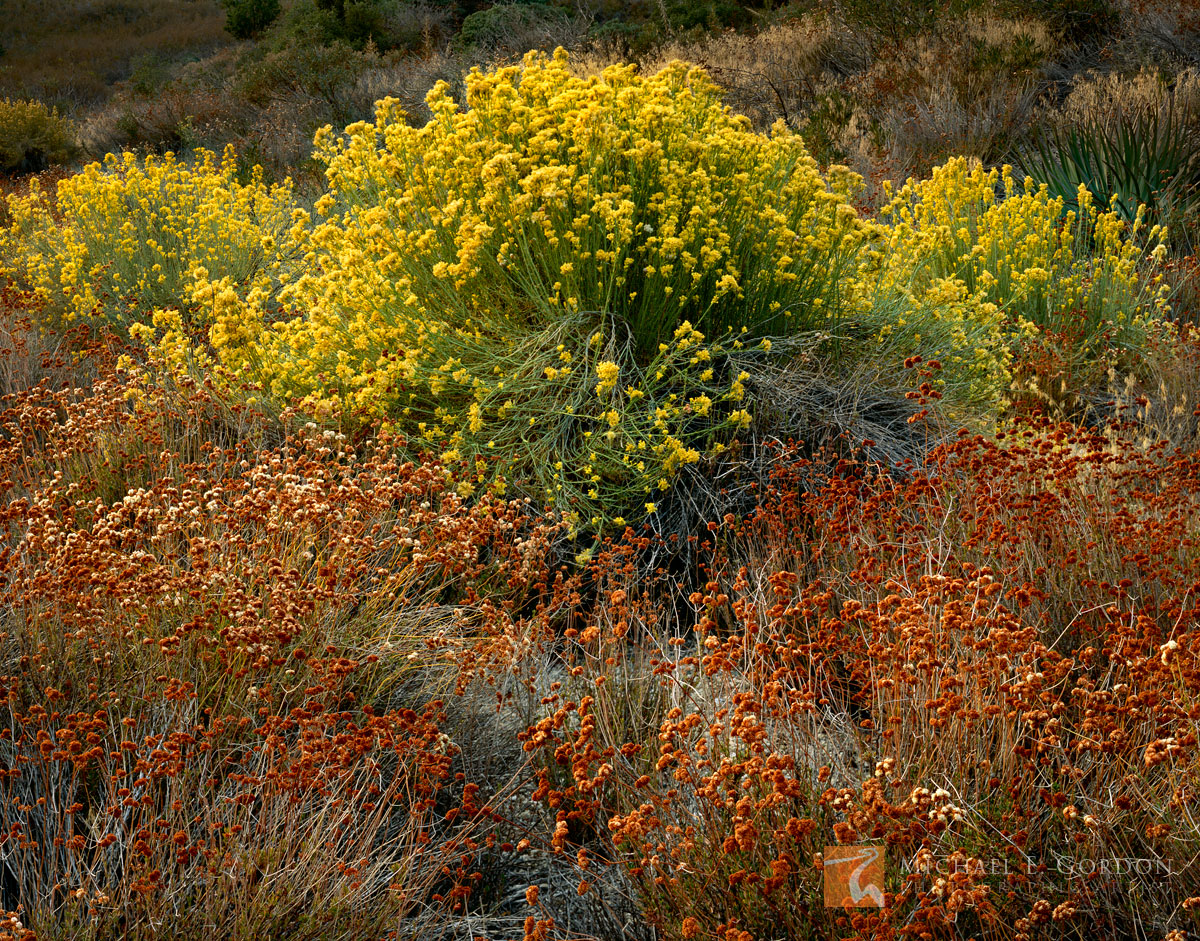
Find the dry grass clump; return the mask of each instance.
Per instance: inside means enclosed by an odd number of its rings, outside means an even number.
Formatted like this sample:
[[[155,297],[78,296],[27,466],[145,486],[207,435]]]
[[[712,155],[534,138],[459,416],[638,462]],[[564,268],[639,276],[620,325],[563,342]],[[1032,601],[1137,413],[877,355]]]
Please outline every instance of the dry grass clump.
[[[1152,338],[1141,375],[1129,374],[1122,376],[1114,370],[1110,375],[1107,396],[1112,411],[1128,424],[1130,438],[1146,450],[1164,443],[1186,452],[1195,452],[1200,445],[1200,341],[1195,323],[1163,325]]]
[[[879,123],[892,166],[911,175],[922,176],[949,154],[961,154],[974,157],[990,165],[1000,164],[1026,132],[1039,92],[1026,81],[998,82],[987,81],[971,82],[961,88],[948,76],[940,76],[897,109],[889,107],[882,110]]]
[[[1056,115],[1058,121],[1075,126],[1088,126],[1099,117],[1119,115],[1133,117],[1156,113],[1171,107],[1181,114],[1200,116],[1200,68],[1187,68],[1171,76],[1158,69],[1145,67],[1133,73],[1089,71],[1076,78]]]
[[[1115,5],[1120,12],[1120,28],[1114,44],[1115,57],[1120,61],[1135,63],[1147,63],[1174,68],[1200,66],[1200,5],[1195,0],[1120,0]]]
[[[882,131],[880,138],[896,172],[920,176],[950,155],[974,156],[990,166],[1002,162],[1025,135],[1035,105],[1043,90],[1039,67],[1053,55],[1054,43],[1044,26],[1034,21],[1017,21],[975,15],[938,32],[916,37],[902,48],[880,57],[854,82],[849,93],[861,106],[865,116]]]

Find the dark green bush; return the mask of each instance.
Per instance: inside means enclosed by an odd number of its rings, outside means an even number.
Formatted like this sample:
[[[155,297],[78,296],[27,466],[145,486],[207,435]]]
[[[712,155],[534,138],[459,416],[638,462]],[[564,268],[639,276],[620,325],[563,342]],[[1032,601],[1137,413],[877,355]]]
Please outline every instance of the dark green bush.
[[[1015,74],[1033,73],[1044,65],[1048,56],[1048,50],[1042,48],[1034,37],[1027,33],[1018,32],[1011,35],[1008,41],[997,44],[980,38],[972,39],[969,60],[963,78],[976,76],[993,81]]]
[[[661,38],[661,28],[652,23],[637,22],[621,18],[611,18],[594,24],[588,34],[590,38],[602,44],[608,45],[617,50],[619,57],[626,60],[636,60],[648,53]]]
[[[40,101],[26,100],[11,100],[6,98],[0,101],[0,173],[21,173],[42,171],[49,166],[68,162],[77,151],[74,128],[55,108],[50,108]]]
[[[336,124],[343,124],[366,116],[354,113],[349,94],[358,78],[373,59],[340,39],[327,44],[297,42],[263,54],[257,51],[242,61],[234,88],[239,98],[262,108],[291,93],[321,104],[328,120]]]
[[[471,14],[464,19],[454,45],[459,51],[489,54],[519,54],[534,48],[542,48],[565,40],[571,31],[572,23],[569,15],[544,0],[513,0],[513,2],[498,3],[487,9]]]
[[[798,0],[785,4],[772,0],[656,0],[652,2],[630,3],[617,0],[590,0],[586,7],[593,21],[589,37],[614,46],[627,59],[640,59],[666,39],[701,40],[710,33],[729,29],[744,30],[817,9],[822,0]]]
[[[674,30],[716,30],[733,27],[746,27],[752,22],[750,14],[744,5],[725,0],[668,0],[664,6],[669,25]]]
[[[130,62],[129,86],[135,94],[145,96],[157,95],[171,81],[172,65],[170,60],[158,54],[151,53],[137,56]]]
[[[918,34],[936,28],[945,19],[961,16],[985,5],[985,0],[893,0],[834,0],[833,6],[843,20],[850,26],[873,34],[883,41],[897,45]]]
[[[248,39],[257,35],[269,26],[279,17],[281,10],[280,0],[222,0],[226,13],[226,30],[237,39]]]
[[[1107,38],[1119,24],[1118,12],[1112,0],[1001,0],[1000,11],[1015,16],[1031,16],[1043,22],[1067,42],[1076,43],[1096,42]]]
[[[810,152],[822,167],[844,161],[847,155],[841,143],[841,137],[854,113],[856,103],[849,97],[835,89],[817,99],[807,114],[805,123],[801,133]]]
[[[341,43],[362,51],[370,44],[381,53],[395,49],[417,50],[428,41],[440,41],[451,31],[457,6],[443,0],[296,0],[274,31],[274,46],[303,44],[330,45]]]

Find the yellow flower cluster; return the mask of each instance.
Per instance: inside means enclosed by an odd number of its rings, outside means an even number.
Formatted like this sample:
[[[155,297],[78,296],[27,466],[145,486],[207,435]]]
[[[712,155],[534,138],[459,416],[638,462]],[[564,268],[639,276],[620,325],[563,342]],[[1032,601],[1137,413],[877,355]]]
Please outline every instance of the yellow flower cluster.
[[[277,334],[279,370],[272,383],[279,393],[328,399],[342,409],[378,414],[394,410],[400,386],[424,385],[461,343],[499,344],[513,332],[589,311],[614,315],[629,326],[637,357],[643,364],[684,319],[711,336],[748,325],[760,334],[785,334],[821,323],[867,232],[847,200],[857,178],[840,169],[823,178],[798,137],[780,126],[771,137],[758,134],[721,104],[719,90],[702,71],[678,63],[649,78],[624,65],[587,79],[573,76],[562,51],[549,58],[530,54],[522,65],[468,76],[466,109],[440,83],[427,98],[434,119],[420,129],[406,124],[394,100],[379,102],[376,121],[318,135],[317,154],[326,164],[330,191],[316,206],[324,218],[302,241],[311,263],[284,296],[302,315]]]
[[[1130,231],[1117,212],[1096,207],[1086,187],[1079,187],[1079,213],[1064,211],[1063,200],[1051,198],[1045,187],[1017,185],[1010,168],[987,170],[965,158],[954,158],[935,170],[927,181],[909,181],[882,212],[887,280],[915,296],[969,305],[985,318],[1000,313],[1008,338],[1030,333],[1034,327],[1056,334],[1069,333],[1086,353],[1104,333],[1115,333],[1117,342],[1135,337],[1147,320],[1165,311],[1165,290],[1154,272],[1165,232],[1156,226],[1146,231],[1139,219]]]
[[[178,322],[178,328],[171,328],[170,345],[199,325],[192,323],[197,278],[217,281],[243,298],[248,292],[273,293],[281,276],[288,233],[294,222],[291,183],[267,187],[257,168],[241,183],[236,156],[230,147],[221,158],[208,151],[197,151],[194,162],[182,162],[173,155],[140,159],[133,155],[111,156],[58,183],[54,196],[34,186],[28,196],[9,200],[10,227],[0,232],[0,253],[5,271],[42,298],[50,314],[67,322],[95,319],[126,330],[133,323]],[[154,310],[176,312],[153,316]]]
[[[601,396],[615,388],[621,370],[617,363],[610,361],[604,361],[595,368],[599,381],[596,386],[596,393]]]

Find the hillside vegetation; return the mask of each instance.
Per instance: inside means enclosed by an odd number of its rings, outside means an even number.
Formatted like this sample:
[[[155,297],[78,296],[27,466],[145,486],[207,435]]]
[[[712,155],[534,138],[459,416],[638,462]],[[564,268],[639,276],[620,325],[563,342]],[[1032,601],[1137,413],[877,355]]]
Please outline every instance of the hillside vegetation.
[[[949,939],[1188,938],[1200,936],[1200,449],[1200,351],[1195,257],[1200,151],[1199,17],[1180,5],[987,4],[593,5],[230,0],[219,13],[228,37],[202,49],[213,9],[191,0],[188,41],[155,33],[158,11],[129,4],[128,18],[168,60],[71,100],[18,85],[0,108],[0,155],[9,174],[0,222],[0,939],[63,939]],[[878,847],[880,906],[826,894],[832,849]]]

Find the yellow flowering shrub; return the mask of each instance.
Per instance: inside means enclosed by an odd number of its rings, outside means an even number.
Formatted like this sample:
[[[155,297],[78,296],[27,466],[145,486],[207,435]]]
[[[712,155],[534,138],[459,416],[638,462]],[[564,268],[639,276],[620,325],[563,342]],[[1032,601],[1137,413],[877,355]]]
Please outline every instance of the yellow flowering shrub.
[[[888,366],[917,355],[942,365],[929,380],[942,396],[942,410],[950,420],[969,426],[986,426],[995,422],[1010,386],[1012,351],[1006,334],[1003,314],[997,306],[972,293],[960,279],[947,277],[933,279],[920,288],[902,285],[893,279],[894,270],[863,274],[865,304],[856,319],[866,339],[854,352],[855,357],[878,361],[882,375]]]
[[[284,251],[295,212],[290,182],[267,187],[256,167],[247,182],[239,182],[235,153],[229,147],[221,158],[209,151],[197,151],[194,163],[184,162],[169,154],[162,157],[110,156],[59,182],[53,196],[35,185],[28,196],[9,199],[10,225],[0,232],[0,258],[5,272],[33,291],[44,302],[51,317],[67,322],[100,321],[124,330],[135,324],[151,325],[178,321],[178,329],[167,328],[173,347],[208,325],[192,323],[198,277],[205,284],[214,279],[244,297],[252,291],[275,294],[283,269]]]
[[[798,137],[781,127],[767,138],[722,106],[718,89],[702,71],[678,63],[649,78],[624,65],[587,79],[572,76],[564,52],[551,57],[530,55],[522,65],[467,77],[467,108],[459,108],[441,83],[427,97],[434,118],[421,129],[405,124],[394,100],[379,102],[376,122],[354,124],[341,136],[319,134],[317,156],[326,163],[330,191],[317,206],[325,217],[304,242],[316,262],[286,292],[293,307],[306,313],[279,338],[296,355],[286,355],[280,388],[376,412],[391,410],[394,386],[445,362],[439,335],[464,331],[466,342],[503,342],[514,330],[553,324],[565,315],[590,311],[614,315],[629,331],[635,358],[644,364],[685,319],[709,337],[746,326],[758,334],[783,334],[825,326],[852,269],[865,230],[847,200],[856,178],[842,170],[823,178]]]
[[[217,360],[258,377],[278,399],[301,399],[316,416],[387,417],[447,460],[465,462],[479,483],[533,472],[553,500],[567,500],[584,524],[641,504],[751,421],[742,402],[742,363],[766,353],[749,340],[832,330],[855,292],[858,257],[869,231],[849,203],[858,178],[841,168],[822,175],[799,138],[782,126],[766,137],[722,105],[719,90],[701,70],[677,63],[648,78],[624,66],[587,79],[573,76],[562,51],[552,57],[530,54],[520,66],[469,75],[464,109],[438,84],[427,98],[434,119],[420,129],[405,124],[394,100],[379,102],[375,121],[317,135],[317,157],[326,164],[329,190],[317,203],[318,222],[296,235],[304,271],[279,294],[295,315],[266,329],[262,304],[243,299],[239,330],[209,333]],[[214,282],[206,319],[226,322],[229,292]]]
[[[1009,168],[987,170],[965,158],[953,158],[922,181],[909,181],[882,211],[886,264],[885,280],[916,297],[945,294],[947,281],[963,284],[963,297],[983,312],[994,310],[1002,316],[1009,341],[1035,333],[1069,339],[1076,357],[1094,357],[1104,344],[1136,348],[1147,320],[1165,311],[1165,292],[1154,270],[1163,255],[1162,230],[1156,226],[1146,231],[1139,219],[1130,230],[1117,212],[1097,207],[1085,187],[1079,190],[1079,213],[1064,211],[1063,200],[1049,197],[1047,189],[1018,186]]]

